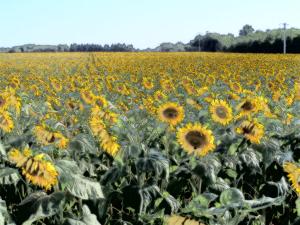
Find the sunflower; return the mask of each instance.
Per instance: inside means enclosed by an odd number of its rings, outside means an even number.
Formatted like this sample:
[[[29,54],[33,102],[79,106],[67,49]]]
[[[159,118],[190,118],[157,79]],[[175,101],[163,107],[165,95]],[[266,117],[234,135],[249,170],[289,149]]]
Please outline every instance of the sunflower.
[[[120,145],[118,144],[117,139],[116,137],[111,135],[104,129],[99,132],[100,145],[104,151],[108,153],[109,154],[114,157],[118,153],[120,149]]]
[[[17,149],[12,149],[8,154],[10,160],[18,167],[22,170],[22,173],[28,181],[35,185],[39,186],[47,190],[51,189],[53,185],[57,184],[58,180],[57,181],[58,173],[52,163],[44,159],[44,154],[38,154],[33,156],[30,149],[26,148],[22,153]]]
[[[12,119],[8,112],[5,111],[1,112],[0,110],[0,129],[4,131],[6,133],[8,133],[12,131],[14,127],[14,124]]]
[[[227,125],[232,119],[232,110],[228,103],[226,101],[222,100],[215,100],[211,102],[210,108],[210,112],[212,115],[212,117],[213,121],[217,122],[223,125]]]
[[[44,146],[47,146],[53,144],[60,149],[62,149],[66,148],[69,142],[69,139],[59,132],[52,132],[47,129],[45,125],[40,125],[42,126],[37,126],[34,128],[34,132],[37,142]]]
[[[57,92],[63,91],[62,90],[63,88],[61,82],[58,80],[54,80],[54,78],[51,82],[51,85],[53,89]]]
[[[160,90],[156,90],[158,91],[155,91],[154,95],[154,99],[157,101],[161,101],[167,98],[167,97],[164,93],[164,92]]]
[[[160,81],[161,88],[166,92],[170,92],[174,90],[175,88],[173,81],[169,80],[171,79],[162,78]]]
[[[154,86],[153,81],[152,83],[151,79],[147,78],[143,78],[143,79],[142,83],[145,88],[149,90],[151,90]]]
[[[236,128],[236,132],[239,134],[245,135],[243,136],[252,143],[260,143],[260,141],[264,134],[264,126],[256,121],[257,120],[248,121],[250,120],[245,120]]]
[[[238,112],[239,110],[239,115],[236,117],[239,118],[245,116],[249,116],[257,112],[260,108],[259,102],[256,101],[256,99],[248,98],[245,99],[245,100],[240,103],[237,107]]]
[[[208,87],[205,86],[201,88],[197,88],[196,96],[197,94],[197,96],[201,96],[208,91]]]
[[[97,117],[101,119],[106,122],[113,124],[117,122],[118,118],[118,114],[115,113],[110,110],[101,110],[103,109],[97,106],[94,106],[91,110],[91,116],[93,117]]]
[[[180,128],[177,133],[177,139],[181,146],[184,150],[191,154],[195,154],[199,156],[204,156],[215,149],[214,138],[212,131],[206,128],[199,124],[193,124],[189,123],[184,127]]]
[[[238,83],[236,82],[230,82],[229,85],[232,90],[237,93],[241,93],[243,90],[242,86]]]
[[[104,98],[106,97],[100,96],[95,96],[94,99],[94,104],[98,106],[98,107],[105,108],[108,106],[108,103],[106,99]]]
[[[142,104],[138,107],[143,110],[143,109],[147,110],[151,115],[152,113],[152,115],[156,113],[156,109],[154,105],[154,100],[152,96],[148,96],[148,97],[142,99]]]
[[[84,107],[79,101],[72,99],[68,99],[64,102],[66,103],[64,104],[68,110],[73,111],[79,110],[82,111]]]
[[[19,88],[20,87],[20,83],[21,83],[19,79],[17,77],[13,77],[10,82],[10,86],[14,88]]]
[[[14,88],[9,87],[7,88],[6,88],[4,92],[0,94],[0,110],[6,110],[10,107],[13,107],[17,113],[18,115],[20,112],[21,106],[21,102],[20,98],[16,96],[16,92]]]
[[[81,97],[84,101],[84,102],[88,104],[92,104],[94,101],[94,99],[95,95],[90,91],[86,89],[87,90],[82,90],[81,93]]]
[[[0,95],[0,110],[5,110],[9,107],[9,103],[7,98],[8,97],[3,94],[3,93],[1,94]]]
[[[192,106],[193,107],[198,110],[202,109],[202,108],[201,104],[197,101],[191,98],[187,98],[186,101],[187,104]]]
[[[104,123],[99,117],[93,116],[90,119],[89,124],[92,131],[95,136],[98,136],[102,130],[104,130],[106,127]]]
[[[300,169],[296,164],[289,162],[287,162],[283,164],[283,168],[286,173],[288,173],[288,177],[290,181],[292,184],[292,186],[299,196],[300,194]]]
[[[167,102],[159,107],[158,110],[158,115],[159,119],[163,122],[169,123],[171,126],[175,126],[176,125],[182,121],[184,117],[184,111],[183,107],[182,107],[176,103],[171,102]]]

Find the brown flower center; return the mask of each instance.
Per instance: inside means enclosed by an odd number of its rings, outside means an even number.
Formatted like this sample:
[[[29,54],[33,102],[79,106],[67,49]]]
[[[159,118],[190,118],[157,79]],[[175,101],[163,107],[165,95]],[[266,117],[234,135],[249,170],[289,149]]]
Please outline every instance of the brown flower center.
[[[1,96],[0,98],[0,107],[4,106],[5,105],[5,101]]]
[[[252,133],[254,128],[254,124],[251,125],[251,123],[249,126],[245,126],[242,128],[243,134],[251,134]]]
[[[163,113],[164,116],[169,119],[173,119],[177,117],[179,113],[178,112],[175,108],[168,108],[164,110]]]
[[[198,131],[191,131],[187,133],[185,139],[186,137],[187,142],[191,145],[192,145],[194,149],[197,149],[203,146],[207,143],[206,136],[201,133]]]
[[[104,107],[104,104],[102,100],[97,99],[96,102],[97,105],[102,107],[103,105]]]
[[[253,104],[249,101],[247,101],[240,107],[243,109],[247,111],[249,111],[253,109],[254,108]]]
[[[55,141],[55,137],[53,133],[51,137],[48,141],[49,143],[53,143]]]
[[[225,107],[221,106],[220,106],[216,108],[216,113],[218,116],[219,117],[223,119],[225,119],[227,116],[227,109]]]

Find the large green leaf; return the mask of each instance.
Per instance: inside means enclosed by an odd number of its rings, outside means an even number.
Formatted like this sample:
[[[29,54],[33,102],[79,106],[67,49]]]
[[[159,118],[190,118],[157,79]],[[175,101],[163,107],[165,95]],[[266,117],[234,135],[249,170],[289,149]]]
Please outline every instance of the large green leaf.
[[[243,194],[239,189],[233,188],[229,188],[221,193],[220,198],[220,203],[225,206],[235,204],[239,204],[243,203],[245,199]]]
[[[62,210],[62,205],[63,207],[65,197],[65,193],[63,192],[55,192],[49,195],[48,195],[44,192],[35,192],[23,200],[18,206],[18,210],[17,219],[24,225],[28,225],[32,224],[32,222],[48,217],[52,216],[56,214]]]
[[[99,182],[97,181],[92,180],[81,175],[81,171],[75,162],[66,160],[59,160],[56,164],[59,174],[59,185],[62,190],[67,190],[73,195],[79,198],[87,200],[88,199],[95,199],[104,198],[103,192]]]
[[[79,220],[68,218],[64,224],[67,225],[101,225],[97,219],[97,217],[93,214],[90,211],[88,207],[89,206],[83,205],[82,209],[83,211],[82,219],[80,220]]]
[[[156,151],[152,150],[151,150],[149,154],[144,157],[138,159],[136,164],[136,168],[139,174],[140,173],[149,172],[153,172],[155,177],[158,179],[163,179],[167,181],[169,178],[169,161],[160,153]]]
[[[2,185],[17,184],[17,183],[20,179],[20,175],[17,169],[9,168],[10,167],[6,167],[2,169],[1,168],[0,175],[0,184]]]
[[[8,224],[12,225],[15,224],[11,222],[10,217],[7,210],[6,202],[0,198],[0,225],[4,225]]]
[[[91,153],[95,154],[97,153],[97,149],[91,139],[88,135],[80,134],[75,138],[75,139],[71,141],[69,145],[69,149],[72,151],[74,156],[77,156],[81,154]]]

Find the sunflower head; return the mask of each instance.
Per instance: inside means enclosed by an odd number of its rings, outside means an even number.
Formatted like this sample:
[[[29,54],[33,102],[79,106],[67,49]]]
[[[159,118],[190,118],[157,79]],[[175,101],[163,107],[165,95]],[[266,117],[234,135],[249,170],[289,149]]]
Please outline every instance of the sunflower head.
[[[295,163],[287,162],[283,164],[283,168],[286,173],[288,173],[288,177],[290,181],[292,184],[293,189],[297,192],[298,195],[300,195],[300,169]]]
[[[184,108],[176,103],[169,102],[162,105],[158,108],[158,115],[159,119],[163,122],[165,122],[173,126],[177,125],[179,123],[183,120],[184,116]]]
[[[95,101],[94,100],[95,95],[89,90],[85,89],[86,90],[82,90],[81,93],[81,97],[85,103],[90,104],[91,104]]]
[[[108,105],[108,103],[106,99],[102,96],[95,96],[94,99],[94,104],[99,107],[104,108],[106,108]]]
[[[215,100],[211,102],[210,108],[210,112],[214,121],[219,123],[223,125],[227,125],[232,119],[232,110],[228,103],[226,101],[222,100]]]
[[[257,120],[248,121],[250,120],[245,120],[236,128],[236,132],[239,134],[241,134],[248,140],[252,143],[260,143],[260,141],[264,134],[264,126],[256,121]]]
[[[3,94],[1,95],[0,96],[0,109],[6,109],[8,106],[8,100]]]
[[[21,169],[22,173],[26,178],[30,182],[35,185],[39,186],[47,190],[49,190],[54,185],[58,182],[57,177],[58,177],[58,173],[52,163],[44,159],[44,154],[33,155],[31,149],[25,148],[22,153],[19,149],[12,149],[8,154],[9,158],[12,163],[16,164],[17,167]]]
[[[4,111],[0,112],[0,129],[2,130],[6,133],[8,133],[12,131],[14,127],[14,123],[13,120],[8,112]]]
[[[179,129],[177,133],[177,139],[181,146],[184,150],[191,154],[195,154],[199,156],[204,156],[208,154],[209,152],[214,150],[215,146],[214,141],[214,137],[211,130],[209,130],[201,125],[199,124],[187,124],[186,126]]]
[[[257,99],[248,98],[243,101],[237,106],[237,109],[239,112],[238,118],[245,116],[250,116],[250,115],[259,111],[260,107],[259,102],[258,103]]]

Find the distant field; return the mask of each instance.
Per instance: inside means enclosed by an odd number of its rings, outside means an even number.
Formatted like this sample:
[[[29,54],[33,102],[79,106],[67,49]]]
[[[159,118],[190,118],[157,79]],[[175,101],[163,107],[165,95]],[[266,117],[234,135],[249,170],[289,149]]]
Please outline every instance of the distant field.
[[[239,224],[231,222],[266,221],[270,224],[282,224],[293,221],[300,209],[295,203],[300,193],[300,168],[298,164],[300,147],[300,55],[231,54],[217,53],[24,53],[9,54],[1,53],[0,58],[0,157],[0,202],[3,207],[3,214],[0,207],[0,218],[20,224],[26,220],[37,224],[74,224],[86,217],[97,220],[104,224],[118,224],[110,221],[132,222],[126,224],[163,224],[165,215],[175,214],[168,224],[175,224],[174,218],[180,220],[185,217],[189,224],[232,224]],[[39,206],[46,210],[39,212]]]

